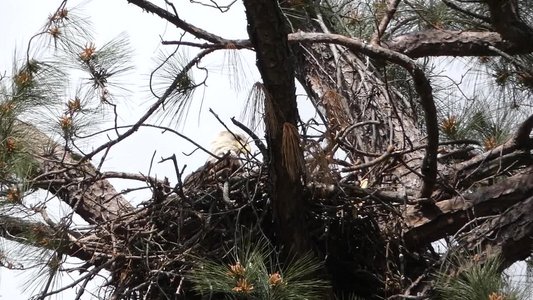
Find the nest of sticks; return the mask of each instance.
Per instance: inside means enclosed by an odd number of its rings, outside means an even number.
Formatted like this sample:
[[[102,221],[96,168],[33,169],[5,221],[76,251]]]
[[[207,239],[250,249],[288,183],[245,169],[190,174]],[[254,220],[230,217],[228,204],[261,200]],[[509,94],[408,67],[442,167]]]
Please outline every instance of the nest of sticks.
[[[230,250],[238,244],[241,237],[238,233],[244,230],[254,236],[275,240],[269,179],[266,168],[258,162],[249,163],[245,166],[228,175],[198,186],[180,186],[169,191],[168,187],[152,184],[153,198],[142,207],[133,219],[123,220],[121,225],[115,227],[126,229],[102,234],[102,239],[111,242],[121,240],[124,244],[112,246],[119,252],[110,269],[113,275],[111,283],[122,298],[134,299],[140,293],[152,299],[165,298],[161,295],[184,295],[185,299],[193,299],[186,273],[194,266],[194,258],[212,259],[224,263]],[[400,262],[394,260],[398,255],[395,251],[401,243],[401,223],[398,216],[391,212],[390,205],[380,201],[374,201],[372,196],[364,193],[358,188],[350,190],[355,184],[348,181],[341,185],[307,184],[305,189],[307,229],[320,260],[324,260],[334,287],[362,292],[387,289],[391,293],[399,290],[401,285],[399,268]],[[124,234],[119,240],[110,236]]]

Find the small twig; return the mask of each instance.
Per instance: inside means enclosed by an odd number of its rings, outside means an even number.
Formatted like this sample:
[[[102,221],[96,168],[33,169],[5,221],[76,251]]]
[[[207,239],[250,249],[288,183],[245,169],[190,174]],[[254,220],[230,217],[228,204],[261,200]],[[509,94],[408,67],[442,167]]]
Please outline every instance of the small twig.
[[[253,139],[256,146],[260,151],[263,157],[263,161],[268,161],[268,157],[269,157],[267,148],[266,146],[253,131],[234,118],[236,117],[232,117],[231,120],[233,123],[235,125],[248,134]]]
[[[425,273],[421,275],[408,287],[403,295],[406,296],[408,296],[409,295],[411,290],[414,288],[427,277],[427,274]]]
[[[394,151],[394,147],[391,145],[389,145],[385,153],[382,154],[382,155],[375,159],[369,162],[341,169],[341,172],[350,172],[373,166],[383,161],[389,157],[390,157],[393,151]]]
[[[197,38],[206,40],[215,43],[222,43],[226,41],[226,39],[206,31],[193,25],[186,22],[181,19],[176,15],[171,13],[165,9],[155,5],[149,1],[141,0],[129,0],[129,2],[135,5],[148,12],[155,14],[161,18],[165,20],[179,28],[189,33]]]
[[[221,119],[218,115],[218,114],[214,112],[210,107],[209,110],[209,111],[218,121],[227,131],[231,132],[231,131],[227,126]]]
[[[370,121],[365,121],[356,123],[348,126],[344,128],[340,131],[338,132],[337,137],[335,137],[336,140],[343,139],[345,138],[348,133],[358,127],[367,125],[372,124],[380,125],[381,123],[382,122],[369,120]]]
[[[173,45],[195,47],[195,48],[204,49],[220,50],[227,49],[237,50],[242,49],[251,49],[252,47],[250,40],[238,40],[228,41],[225,43],[220,44],[206,43],[199,43],[186,41],[176,40],[166,40],[160,42],[163,45]]]
[[[458,230],[456,232],[451,238],[453,240],[459,240],[458,235],[462,233],[464,231],[471,225],[474,223],[479,222],[483,222],[489,219],[493,219],[501,215],[488,215],[490,216],[486,216],[476,217],[473,219],[467,222]]]
[[[52,295],[57,294],[68,289],[72,288],[76,286],[81,282],[85,280],[89,277],[93,277],[95,273],[96,274],[101,270],[107,267],[114,262],[115,259],[111,257],[109,260],[102,264],[98,266],[96,266],[85,275],[75,280],[71,283],[63,286],[62,287],[55,290],[43,293],[38,298],[43,299]]]
[[[230,199],[229,192],[230,188],[229,187],[229,182],[230,181],[226,180],[223,185],[223,199],[225,203],[231,206],[233,206],[235,203],[235,201]]]
[[[237,1],[238,0],[234,0],[230,3],[225,5],[221,5],[216,2],[218,1],[212,0],[208,1],[212,3],[213,4],[208,4],[201,1],[198,1],[190,0],[191,3],[199,4],[199,5],[211,8],[214,8],[223,13],[227,12]]]
[[[166,90],[164,93],[148,110],[133,126],[124,133],[113,140],[111,140],[101,145],[95,149],[91,152],[85,155],[80,161],[80,163],[91,159],[95,155],[101,151],[105,149],[109,148],[128,137],[138,130],[149,117],[162,105],[172,94],[178,86],[182,80],[182,76],[187,73],[190,69],[204,57],[214,50],[208,49],[201,52],[185,66],[183,68],[176,76],[174,80]]]
[[[492,51],[503,57],[511,62],[516,67],[523,70],[528,73],[531,74],[530,67],[525,65],[519,61],[514,57],[499,49],[491,45],[488,45],[487,48]]]
[[[77,293],[75,298],[73,299],[76,300],[81,299],[81,297],[84,293],[88,284],[93,278],[94,276],[90,277],[87,277],[79,287],[78,287],[79,289]]]
[[[160,162],[163,162],[167,160],[172,160],[176,174],[177,180],[178,183],[176,187],[174,187],[174,191],[183,199],[187,199],[184,193],[183,188],[182,176],[186,166],[185,164],[183,168],[180,172],[175,153],[173,155],[167,158],[161,160]]]
[[[148,172],[148,176],[150,176],[153,166],[154,159],[157,151],[158,150],[154,150],[151,158],[150,161]]]
[[[157,125],[149,124],[140,124],[139,127],[146,127],[159,129],[163,130],[163,133],[168,131],[186,140],[198,148],[193,151],[193,152],[199,149],[210,155],[219,159],[221,158],[205,148],[190,138],[180,133],[173,129],[166,127]],[[112,128],[108,128],[92,134],[86,136],[80,137],[82,138],[86,138],[98,135],[114,129]],[[119,128],[131,128],[137,125],[135,124],[131,125],[127,125],[117,127]]]

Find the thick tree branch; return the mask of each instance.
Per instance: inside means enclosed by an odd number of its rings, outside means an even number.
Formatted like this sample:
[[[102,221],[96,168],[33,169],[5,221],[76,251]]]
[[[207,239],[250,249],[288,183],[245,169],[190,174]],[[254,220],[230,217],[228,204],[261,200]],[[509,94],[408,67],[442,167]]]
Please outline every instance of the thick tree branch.
[[[533,196],[512,206],[499,215],[484,223],[466,234],[460,236],[460,245],[475,253],[481,249],[485,250],[488,255],[497,255],[503,260],[502,265],[502,269],[506,268],[517,261],[526,259],[530,256],[533,250]]]
[[[3,238],[27,245],[50,250],[63,254],[78,258],[84,261],[90,261],[94,254],[87,251],[74,242],[82,235],[73,231],[65,230],[59,232],[49,226],[42,223],[34,222],[10,216],[0,215],[0,234]]]
[[[381,45],[393,51],[404,54],[413,59],[422,57],[435,56],[457,56],[461,57],[478,56],[496,56],[499,55],[488,46],[494,47],[510,55],[527,54],[533,52],[533,44],[520,45],[510,41],[504,40],[498,32],[459,31],[441,30],[426,30],[397,36],[385,41],[381,41]],[[162,44],[167,45],[181,45],[194,47],[202,49],[227,49],[227,45],[231,45],[231,49],[250,49],[252,45],[249,40],[242,39],[240,40],[223,40],[222,44],[214,43],[194,43],[183,41],[163,41]],[[288,39],[290,43],[298,43],[300,38],[297,33],[288,33]]]
[[[517,145],[518,148],[524,148],[528,147],[528,143],[530,138],[531,133],[533,129],[533,115],[531,115],[524,121],[518,129],[513,140],[513,143]]]
[[[470,56],[494,56],[498,54],[486,47],[490,45],[512,55],[519,54],[525,54],[533,52],[533,43],[521,44],[504,40],[500,34],[495,32],[450,31],[446,30],[428,30],[397,36],[388,41],[381,43],[391,50],[404,54],[412,58],[417,58],[431,56],[457,56],[461,57]]]
[[[389,40],[383,41],[380,44],[384,47],[398,53],[404,54],[413,59],[422,57],[435,56],[457,56],[461,57],[478,56],[495,56],[499,55],[487,46],[492,46],[510,55],[527,54],[533,52],[533,44],[527,44],[523,45],[515,43],[511,41],[504,40],[500,34],[495,32],[462,31],[440,30],[426,30],[402,35],[396,36]],[[182,41],[165,41],[161,44],[168,45],[181,45],[194,47],[204,49],[227,49],[227,45],[231,45],[232,49],[250,49],[252,45],[249,40],[242,39],[240,40],[223,40],[222,44],[214,43],[194,43]],[[288,39],[290,43],[298,43],[300,38],[299,33],[288,33]]]
[[[518,128],[513,138],[501,145],[497,147],[470,159],[456,164],[450,167],[449,175],[454,176],[459,188],[467,186],[484,174],[483,169],[487,169],[487,167],[481,168],[481,172],[477,172],[482,164],[487,164],[489,169],[492,160],[499,159],[498,165],[505,167],[506,165],[504,161],[508,155],[518,150],[527,150],[533,147],[532,141],[529,137],[533,128],[533,115],[525,120]],[[525,159],[526,162],[530,161],[529,155],[526,151],[525,155],[514,156],[519,159],[509,162],[518,164]]]
[[[481,189],[471,194],[466,193],[448,200],[441,201],[436,204],[440,210],[433,215],[423,214],[418,207],[409,205],[405,213],[407,225],[411,227],[404,235],[404,238],[408,247],[412,249],[419,248],[428,243],[441,239],[448,235],[454,234],[469,221],[475,218],[500,213],[515,204],[524,201],[533,194],[533,170],[531,167],[520,174],[506,179],[496,184]],[[528,232],[530,236],[533,232]]]
[[[51,191],[67,204],[85,220],[91,224],[113,220],[134,210],[129,202],[119,194],[107,180],[99,179],[99,175],[95,167],[88,162],[81,163],[77,156],[51,139],[44,133],[32,125],[22,122],[18,122],[14,125],[27,136],[32,138],[28,151],[33,154],[38,164],[36,177],[30,179],[37,183],[42,180],[47,181],[46,184],[33,186]]]
[[[484,2],[488,5],[491,18],[491,23],[496,31],[501,34],[504,39],[514,42],[520,45],[525,45],[530,44],[530,41],[533,36],[533,29],[529,27],[526,23],[522,21],[520,16],[518,2],[517,0],[487,0]]]

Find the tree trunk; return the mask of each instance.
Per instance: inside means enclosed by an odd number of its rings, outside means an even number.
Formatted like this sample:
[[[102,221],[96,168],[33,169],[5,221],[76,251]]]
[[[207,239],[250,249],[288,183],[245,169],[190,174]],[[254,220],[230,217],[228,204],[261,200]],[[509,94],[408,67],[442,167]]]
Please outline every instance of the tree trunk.
[[[270,183],[272,187],[273,221],[276,233],[285,250],[292,250],[301,255],[312,250],[306,228],[306,204],[303,197],[302,171],[300,162],[302,158],[302,154],[299,143],[300,139],[296,126],[298,118],[294,79],[294,58],[288,44],[288,32],[284,17],[277,2],[273,0],[244,0],[248,22],[248,30],[251,42],[255,49],[257,60],[257,66],[261,75],[265,89],[265,107],[266,137],[269,148],[269,163]]]

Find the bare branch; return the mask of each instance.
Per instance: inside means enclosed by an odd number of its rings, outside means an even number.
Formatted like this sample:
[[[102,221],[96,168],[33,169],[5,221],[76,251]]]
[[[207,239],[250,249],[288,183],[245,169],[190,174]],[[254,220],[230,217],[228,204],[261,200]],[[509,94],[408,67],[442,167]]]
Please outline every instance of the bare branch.
[[[42,223],[34,222],[10,216],[0,215],[0,234],[3,238],[27,245],[33,246],[39,248],[43,248],[78,258],[84,261],[88,261],[93,257],[93,253],[89,252],[80,245],[75,242],[82,234],[64,229],[60,232]]]
[[[177,15],[173,14],[166,10],[153,4],[152,2],[143,0],[128,0],[128,2],[133,4],[148,12],[153,13],[165,20],[189,33],[198,38],[206,40],[210,42],[220,44],[224,43],[225,39],[218,36],[188,23],[179,18]]]
[[[136,132],[149,117],[164,104],[167,99],[175,90],[178,86],[184,75],[196,64],[204,57],[215,50],[211,49],[208,49],[202,51],[183,68],[176,76],[174,80],[164,93],[133,126],[121,135],[115,139],[108,142],[98,147],[91,152],[85,155],[82,161],[88,160],[101,151],[110,147],[111,147]]]
[[[27,150],[33,154],[39,165],[40,175],[29,180],[36,185],[33,187],[49,190],[74,209],[74,211],[91,224],[115,219],[124,214],[131,212],[133,208],[129,202],[116,192],[112,185],[106,180],[99,180],[97,169],[88,162],[81,162],[77,156],[56,143],[45,134],[32,125],[19,121],[15,125],[28,136],[32,136],[32,143],[28,144],[31,148]]]
[[[499,33],[493,32],[452,31],[445,30],[426,30],[403,35],[397,36],[381,44],[392,50],[406,55],[412,58],[417,58],[431,56],[458,56],[462,57],[469,56],[493,56],[498,55],[486,46],[490,45],[512,55],[517,54],[525,54],[533,52],[533,44],[519,45],[513,42],[504,40]]]
[[[425,213],[421,213],[420,208],[416,206],[408,206],[406,213],[407,218],[406,221],[411,228],[404,236],[409,247],[417,247],[437,240],[455,232],[463,226],[472,216],[479,217],[494,213],[496,211],[503,211],[515,204],[523,201],[533,193],[533,183],[532,168],[529,168],[521,174],[505,179],[496,184],[481,189],[473,193],[469,193],[436,203],[440,211],[433,215]]]

